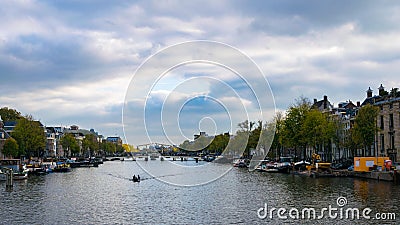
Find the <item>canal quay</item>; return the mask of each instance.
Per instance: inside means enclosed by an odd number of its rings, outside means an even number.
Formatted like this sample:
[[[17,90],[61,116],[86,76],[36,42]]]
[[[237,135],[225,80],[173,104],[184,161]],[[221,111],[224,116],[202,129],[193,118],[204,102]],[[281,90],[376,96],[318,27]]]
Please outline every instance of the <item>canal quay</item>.
[[[224,175],[207,184],[187,187],[167,183],[154,174],[149,175],[141,168],[156,168],[160,171],[166,171],[163,176],[169,175],[177,180],[188,178],[184,173],[170,170],[171,162],[157,160],[137,161],[126,159],[122,161],[108,161],[98,167],[74,168],[70,173],[52,173],[42,176],[30,176],[27,180],[15,181],[12,191],[6,189],[5,182],[0,182],[0,224],[400,224],[399,212],[400,192],[399,186],[391,182],[345,177],[326,177],[316,178],[297,176],[291,174],[251,172],[246,168],[236,168],[229,164],[209,163],[202,161],[197,164],[193,161],[173,162],[174,166],[179,165],[183,171],[193,166],[200,167],[209,164],[209,170],[227,171]],[[370,218],[349,219],[339,213],[336,218],[331,218],[326,210],[323,218],[292,218],[286,211],[286,219],[279,218],[276,210],[281,209],[292,212],[313,208],[319,216],[322,209],[330,207],[344,212],[349,208],[363,210],[367,208],[371,210],[369,214]],[[376,213],[383,215],[391,212],[397,214],[395,219],[387,220],[376,220]],[[131,179],[133,175],[140,175],[141,182],[134,183]],[[197,176],[208,176],[205,172]],[[269,214],[265,211],[270,212],[273,208],[277,209]]]

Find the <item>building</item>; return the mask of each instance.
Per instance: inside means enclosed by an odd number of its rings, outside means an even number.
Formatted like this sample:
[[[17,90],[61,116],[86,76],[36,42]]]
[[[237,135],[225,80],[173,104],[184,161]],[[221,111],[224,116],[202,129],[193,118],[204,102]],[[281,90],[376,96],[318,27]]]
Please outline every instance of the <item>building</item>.
[[[85,129],[80,129],[79,126],[75,125],[73,125],[69,127],[71,128],[66,128],[63,130],[63,134],[70,134],[74,136],[77,141],[80,148],[82,151],[83,141],[86,135],[87,135],[91,134],[95,136],[98,142],[101,142],[102,138],[102,136],[100,135],[92,129],[89,130]],[[81,154],[85,154],[85,152],[81,152]],[[122,144],[122,139],[121,141],[121,146]]]
[[[106,141],[112,143],[119,145],[122,145],[122,140],[119,136],[115,136],[113,137],[108,137],[107,136]]]
[[[6,131],[4,128],[4,121],[3,123],[2,119],[0,115],[0,158],[3,159],[4,157],[4,155],[2,153],[3,147],[5,143],[5,142],[9,137],[10,139],[10,135]]]
[[[316,100],[318,99],[314,99],[312,107],[313,108],[317,109],[322,112],[331,112],[333,108],[333,106],[329,101],[327,96],[325,95],[322,100],[318,101]]]
[[[14,132],[14,130],[16,126],[17,122],[15,121],[6,121],[4,123],[3,121],[3,126],[4,126],[3,128],[7,133],[12,134],[10,133]]]
[[[400,92],[398,92],[398,88],[394,88],[389,92],[387,92],[382,84],[378,87],[379,95],[372,96],[372,91],[370,87],[367,91],[367,97],[362,105],[371,104],[376,106],[379,108],[379,112],[377,120],[378,131],[375,137],[375,155],[385,157],[385,156],[389,157],[393,161],[400,162],[400,154],[397,152],[400,147]]]
[[[46,141],[47,139],[46,145],[45,156],[53,157],[56,156],[63,156],[64,154],[64,152],[61,144],[61,140],[60,140],[63,135],[64,131],[65,128],[61,127],[46,127]]]
[[[206,132],[202,131],[198,134],[195,134],[194,136],[194,140],[196,140],[201,137],[208,137],[208,134]]]
[[[340,124],[338,124],[339,129],[336,131],[337,139],[336,141],[332,141],[332,159],[336,161],[343,159],[349,159],[353,156],[352,151],[348,148],[346,144],[350,136],[350,130],[354,125],[355,118],[360,107],[360,101],[355,104],[350,100],[339,103],[337,108],[332,108],[332,116],[335,117]]]

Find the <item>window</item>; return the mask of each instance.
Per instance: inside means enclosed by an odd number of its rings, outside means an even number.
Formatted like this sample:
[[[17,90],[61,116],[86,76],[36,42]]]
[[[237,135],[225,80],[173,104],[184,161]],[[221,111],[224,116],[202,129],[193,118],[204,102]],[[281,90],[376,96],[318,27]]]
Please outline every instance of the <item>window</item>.
[[[382,112],[383,108],[383,105],[380,105],[380,109]]]
[[[390,103],[389,105],[389,109],[393,109],[393,103]]]
[[[383,115],[381,116],[380,117],[380,129],[382,129],[383,131],[384,127],[384,119]]]
[[[380,137],[380,148],[381,154],[384,154],[384,134],[381,134]]]
[[[393,114],[389,114],[389,128],[393,128],[394,127]]]
[[[390,135],[390,141],[391,149],[395,149],[395,136],[392,132]]]

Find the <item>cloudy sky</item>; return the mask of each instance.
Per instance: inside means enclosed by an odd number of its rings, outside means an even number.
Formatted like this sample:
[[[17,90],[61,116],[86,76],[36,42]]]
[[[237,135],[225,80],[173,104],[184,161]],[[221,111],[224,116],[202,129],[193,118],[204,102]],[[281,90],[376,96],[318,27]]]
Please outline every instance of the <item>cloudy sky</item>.
[[[208,40],[225,43],[238,49],[251,58],[259,66],[271,88],[277,110],[285,110],[295,99],[302,95],[311,99],[327,95],[334,104],[345,100],[362,101],[365,97],[365,92],[370,86],[375,92],[381,83],[387,88],[400,87],[400,4],[396,1],[322,1],[316,0],[276,1],[44,1],[0,1],[0,107],[7,106],[32,115],[47,125],[68,125],[76,124],[83,128],[93,128],[105,135],[123,135],[122,122],[122,112],[127,92],[137,92],[141,87],[130,84],[135,72],[146,59],[169,46],[193,40]],[[180,99],[186,102],[179,112],[180,135],[176,129],[171,129],[170,136],[178,142],[190,137],[200,129],[214,132],[212,127],[216,124],[215,132],[234,131],[230,123],[226,123],[230,112],[236,119],[230,120],[234,125],[243,116],[235,108],[227,114],[224,101],[236,102],[250,111],[256,108],[251,92],[247,93],[232,71],[210,64],[192,64],[183,66],[169,72],[159,80],[148,80],[149,85],[153,85],[145,104],[145,117],[137,118],[137,127],[143,127],[143,121],[152,121],[151,115],[160,116],[159,110],[174,103],[162,104],[168,99]],[[149,141],[138,133],[142,129],[132,129],[129,140],[135,145]],[[149,128],[149,134],[156,136],[160,134]],[[187,92],[197,85],[200,89]],[[157,138],[153,141],[165,141]],[[136,102],[130,101],[125,106]],[[255,113],[252,118],[257,119]]]

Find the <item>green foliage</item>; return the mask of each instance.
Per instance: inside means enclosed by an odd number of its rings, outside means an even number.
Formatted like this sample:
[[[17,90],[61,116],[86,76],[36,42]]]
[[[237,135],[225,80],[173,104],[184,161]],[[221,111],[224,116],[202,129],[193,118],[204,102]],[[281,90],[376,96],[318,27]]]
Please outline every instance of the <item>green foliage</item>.
[[[77,141],[73,135],[67,133],[62,136],[60,140],[64,150],[64,156],[68,156],[75,155],[79,153],[80,149],[79,145]]]
[[[105,153],[108,154],[112,154],[116,153],[117,149],[117,145],[113,143],[109,142],[105,142],[101,143],[101,145],[102,151],[103,149]]]
[[[8,138],[5,142],[4,146],[3,147],[3,154],[6,156],[10,156],[14,158],[18,157],[19,155],[19,149],[18,144],[16,140],[12,138]]]
[[[116,145],[116,151],[117,153],[121,153],[125,152],[125,148],[121,145]]]
[[[186,151],[198,151],[209,150],[208,146],[212,143],[213,139],[211,137],[205,136],[201,136],[192,142],[186,141],[184,141],[180,146],[180,148]]]
[[[334,135],[335,131],[334,125],[332,121],[324,114],[318,110],[312,109],[305,114],[305,118],[301,128],[302,142],[309,146],[313,146],[315,151],[322,150],[321,147],[325,144],[329,142]]]
[[[13,138],[17,141],[19,148],[19,155],[36,156],[42,156],[46,145],[46,139],[44,129],[40,125],[39,121],[34,121],[31,116],[27,116],[17,120],[17,124],[12,134]]]
[[[375,106],[370,105],[366,105],[359,110],[357,115],[355,119],[354,127],[352,129],[352,138],[354,142],[357,146],[362,146],[366,150],[370,150],[370,149],[374,142],[375,134],[378,130],[376,123],[376,119],[378,115],[379,109]]]
[[[277,112],[272,121],[272,122],[266,124],[262,137],[264,138],[262,139],[264,143],[271,143],[270,147],[271,151],[269,151],[268,156],[270,158],[275,158],[279,157],[281,148],[282,148],[283,144],[284,133],[285,119],[282,112]],[[264,148],[268,150],[269,149],[264,147]],[[273,137],[272,142],[271,141],[271,137],[272,139]]]
[[[285,119],[283,123],[283,128],[281,133],[281,137],[282,143],[284,143],[286,147],[293,148],[296,150],[302,147],[305,152],[305,146],[307,142],[304,137],[302,131],[304,122],[306,118],[307,113],[311,110],[311,104],[309,100],[305,98],[301,97],[300,99],[296,101],[296,104],[292,106],[287,110],[287,114]]]
[[[84,138],[82,143],[82,147],[84,151],[88,151],[89,155],[94,155],[99,149],[99,145],[97,139],[97,137],[93,134],[86,134]]]
[[[211,143],[207,148],[211,153],[216,153],[221,154],[226,148],[229,142],[230,137],[229,133],[224,133],[226,134],[220,134],[214,137],[214,138]]]
[[[17,120],[22,118],[21,113],[14,109],[10,109],[7,107],[2,107],[4,108],[0,108],[0,115],[3,121],[17,121]]]

